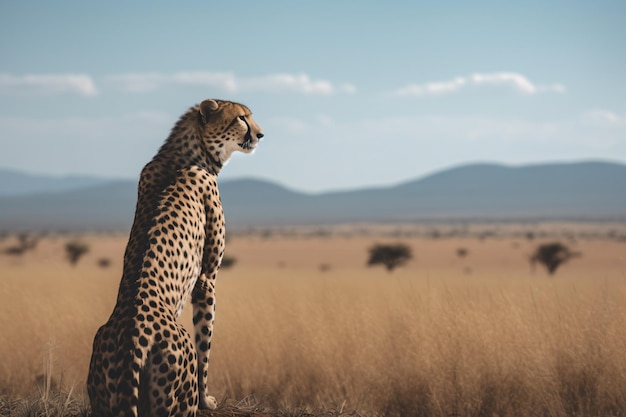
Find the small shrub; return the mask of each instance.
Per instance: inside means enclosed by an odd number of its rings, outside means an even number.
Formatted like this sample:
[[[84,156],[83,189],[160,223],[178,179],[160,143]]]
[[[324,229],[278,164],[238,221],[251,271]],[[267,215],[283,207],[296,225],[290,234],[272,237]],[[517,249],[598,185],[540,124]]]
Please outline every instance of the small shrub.
[[[22,233],[17,236],[18,237],[19,245],[26,250],[34,250],[39,240],[37,236],[32,236],[26,233]]]
[[[19,246],[10,246],[12,247],[5,248],[2,253],[13,256],[20,256],[24,254],[27,249],[23,247]]]
[[[391,272],[396,268],[405,264],[412,258],[412,252],[410,247],[402,243],[395,244],[391,244],[387,245],[383,244],[376,244],[369,249],[369,258],[367,264],[368,266],[372,266],[380,264],[384,265],[389,272]]]
[[[68,242],[65,246],[66,254],[71,265],[74,266],[78,261],[81,257],[89,251],[89,246],[82,242],[76,240]]]
[[[35,236],[31,236],[26,233],[21,234],[17,235],[18,243],[17,245],[11,246],[6,248],[1,252],[7,255],[16,256],[21,256],[26,252],[30,250],[34,250],[38,242],[38,238]]]
[[[236,258],[227,256],[224,256],[222,260],[220,268],[223,269],[227,269],[233,267],[237,261]]]
[[[107,258],[102,258],[97,261],[98,266],[102,268],[106,268],[110,266],[111,262],[111,260]]]

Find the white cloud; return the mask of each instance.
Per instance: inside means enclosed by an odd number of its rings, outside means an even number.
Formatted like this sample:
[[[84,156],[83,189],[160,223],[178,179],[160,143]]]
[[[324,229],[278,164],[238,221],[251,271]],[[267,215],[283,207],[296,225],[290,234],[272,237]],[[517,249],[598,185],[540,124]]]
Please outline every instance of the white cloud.
[[[533,147],[538,155],[544,150],[543,146],[553,147],[560,152],[580,150],[595,150],[603,148],[607,150],[606,157],[611,156],[609,149],[626,144],[623,138],[626,131],[626,118],[617,116],[610,112],[604,113],[588,112],[579,117],[562,120],[537,121],[521,118],[508,118],[450,115],[422,115],[414,117],[402,117],[377,119],[365,122],[357,136],[407,138],[419,138],[430,142],[433,138],[450,140],[460,145],[465,144],[477,150],[487,152],[491,149],[499,149],[514,154],[510,149],[529,149]]]
[[[13,141],[17,138],[32,136],[38,140],[45,141],[50,137],[60,136],[75,137],[85,142],[106,138],[110,138],[114,135],[128,137],[141,136],[141,131],[146,130],[157,133],[160,138],[165,139],[168,128],[175,122],[167,113],[143,111],[115,117],[107,116],[91,118],[77,117],[53,118],[9,117],[0,117],[0,130],[2,137],[8,141]]]
[[[153,91],[168,85],[182,85],[199,86],[220,88],[231,93],[242,91],[287,92],[315,95],[330,95],[340,92],[353,93],[357,90],[352,84],[343,84],[336,87],[332,82],[325,80],[315,80],[306,74],[296,74],[280,73],[254,77],[238,77],[230,72],[199,72],[178,72],[170,74],[154,73],[136,73],[113,75],[106,77],[107,81],[119,86],[123,91],[137,93]]]
[[[312,128],[312,124],[304,120],[298,118],[288,117],[274,117],[268,120],[270,126],[274,129],[282,130],[289,134],[299,135],[303,134],[307,132]]]
[[[334,93],[336,89],[331,82],[324,80],[313,80],[306,74],[300,74],[296,75],[288,74],[274,74],[261,77],[249,78],[240,80],[241,90],[254,91],[281,92],[285,91],[306,94],[312,94],[329,95]]]
[[[319,124],[326,126],[332,126],[334,123],[334,119],[330,116],[326,114],[319,114],[316,119]]]
[[[118,177],[136,177],[142,165],[149,161],[166,138],[169,130],[175,120],[168,114],[157,112],[139,112],[118,116],[46,118],[31,117],[0,116],[0,166],[30,171],[46,172],[55,174],[88,173]]]
[[[155,91],[168,86],[195,86],[220,89],[229,93],[246,92],[295,93],[309,95],[331,95],[339,93],[351,94],[356,92],[356,86],[346,83],[337,85],[327,80],[313,79],[305,73],[297,74],[279,73],[253,77],[238,77],[232,72],[183,71],[167,74],[155,72],[141,73],[128,73],[105,76],[103,80],[105,85],[116,88],[124,92],[135,93],[145,93]],[[91,76],[83,74],[21,75],[14,75],[6,73],[0,73],[0,94],[77,94],[83,96],[94,96],[98,94],[98,90],[94,81]]]
[[[355,85],[348,83],[344,83],[339,86],[339,90],[345,93],[347,93],[351,94],[356,93],[357,90]]]
[[[178,72],[173,74],[149,73],[131,73],[107,76],[104,80],[115,85],[116,85],[126,92],[137,93],[151,92],[168,85],[185,85],[209,87],[216,87],[231,92],[238,90],[236,78],[232,73],[224,72]]]
[[[83,96],[94,96],[99,93],[93,80],[89,75],[81,74],[36,74],[14,75],[6,73],[0,73],[0,94],[77,94]]]
[[[400,97],[411,96],[427,96],[447,94],[453,93],[469,86],[481,86],[485,85],[500,86],[505,86],[511,88],[524,95],[532,95],[547,92],[563,93],[567,90],[563,85],[559,84],[545,85],[537,85],[531,82],[528,78],[521,74],[510,72],[499,72],[495,73],[477,73],[467,76],[457,77],[451,80],[408,85],[393,92],[392,96]]]
[[[268,120],[268,124],[272,130],[283,131],[289,134],[298,135],[303,135],[320,128],[328,128],[332,129],[335,125],[335,121],[330,115],[322,113],[308,119],[304,119],[291,117],[273,117]]]
[[[582,120],[583,124],[590,126],[601,127],[626,127],[626,117],[618,115],[611,111],[600,109],[596,109],[588,111],[582,115]]]

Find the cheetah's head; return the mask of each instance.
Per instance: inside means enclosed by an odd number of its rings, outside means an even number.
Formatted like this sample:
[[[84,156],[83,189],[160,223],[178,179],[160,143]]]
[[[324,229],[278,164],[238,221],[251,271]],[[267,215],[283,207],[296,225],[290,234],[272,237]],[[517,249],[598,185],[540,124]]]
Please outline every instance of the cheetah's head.
[[[228,101],[208,99],[200,104],[198,110],[199,118],[203,131],[203,138],[207,151],[215,156],[221,163],[225,163],[235,151],[250,153],[254,151],[259,141],[264,135],[261,129],[252,118],[250,110],[244,105]]]

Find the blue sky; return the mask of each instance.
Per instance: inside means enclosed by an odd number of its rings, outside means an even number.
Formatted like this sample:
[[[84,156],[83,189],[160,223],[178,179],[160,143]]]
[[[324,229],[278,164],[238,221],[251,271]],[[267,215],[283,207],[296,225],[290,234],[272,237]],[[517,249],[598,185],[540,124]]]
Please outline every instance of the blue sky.
[[[626,1],[431,2],[313,1],[216,2],[210,1],[94,2],[1,1],[0,6],[0,167],[56,175],[79,174],[136,179],[141,168],[154,154],[179,116],[190,106],[212,96],[247,103],[266,135],[255,155],[236,155],[222,172],[222,178],[255,177],[269,179],[300,190],[317,191],[392,184],[468,162],[497,162],[511,164],[600,159],[626,163]]]

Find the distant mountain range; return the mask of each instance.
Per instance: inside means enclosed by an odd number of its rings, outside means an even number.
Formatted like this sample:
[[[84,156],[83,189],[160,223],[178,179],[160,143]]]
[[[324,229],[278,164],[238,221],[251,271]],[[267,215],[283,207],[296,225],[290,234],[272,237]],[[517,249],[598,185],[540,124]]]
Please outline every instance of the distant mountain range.
[[[225,180],[219,185],[228,224],[232,227],[360,222],[387,222],[441,220],[599,220],[626,220],[626,165],[606,162],[581,162],[577,163],[532,165],[515,167],[492,164],[472,164],[449,169],[415,180],[388,187],[368,188],[350,191],[309,194],[291,190],[271,182],[254,179]],[[95,178],[52,178],[21,174],[13,171],[0,170],[0,230],[105,230],[130,228],[136,201],[136,181],[111,181]]]
[[[51,193],[72,190],[94,186],[109,182],[112,180],[95,177],[81,176],[73,176],[55,177],[22,173],[15,171],[4,169],[0,169],[0,197],[29,195],[40,193]]]

